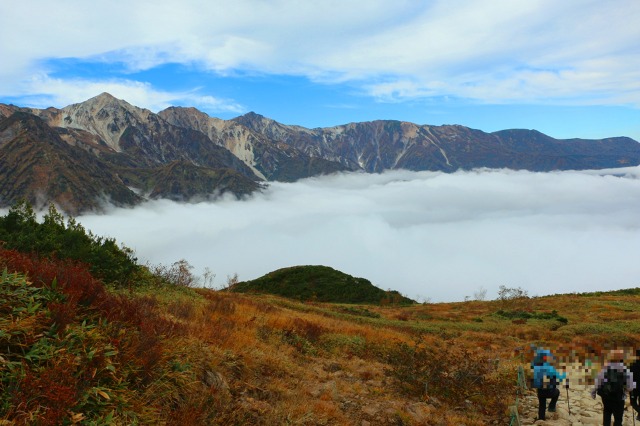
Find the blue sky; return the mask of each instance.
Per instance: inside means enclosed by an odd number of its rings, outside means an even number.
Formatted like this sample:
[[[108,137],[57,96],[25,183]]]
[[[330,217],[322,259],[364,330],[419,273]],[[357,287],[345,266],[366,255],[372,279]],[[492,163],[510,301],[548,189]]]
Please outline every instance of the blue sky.
[[[524,2],[505,0],[414,1],[404,0],[325,0],[311,3],[294,0],[175,1],[44,1],[12,2],[0,0],[0,102],[44,108],[80,102],[106,91],[133,104],[156,112],[171,105],[193,106],[213,116],[228,119],[252,110],[286,124],[320,127],[378,119],[398,119],[423,124],[460,124],[486,131],[514,128],[533,128],[557,138],[627,136],[640,140],[640,1],[636,0],[531,0]]]

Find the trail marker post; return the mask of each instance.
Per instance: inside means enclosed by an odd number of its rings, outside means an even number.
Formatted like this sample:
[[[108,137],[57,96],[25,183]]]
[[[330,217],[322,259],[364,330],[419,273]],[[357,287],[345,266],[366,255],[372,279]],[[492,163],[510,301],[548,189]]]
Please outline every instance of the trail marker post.
[[[567,377],[565,386],[567,395],[567,402],[569,415],[571,415],[569,400],[569,378]]]

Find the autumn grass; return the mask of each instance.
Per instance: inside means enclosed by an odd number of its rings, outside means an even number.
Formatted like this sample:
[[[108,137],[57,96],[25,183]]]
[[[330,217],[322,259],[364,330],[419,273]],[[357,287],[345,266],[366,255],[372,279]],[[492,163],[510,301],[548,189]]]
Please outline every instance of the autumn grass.
[[[134,286],[103,285],[78,264],[34,258],[5,250],[0,254],[0,266],[3,270],[0,303],[0,419],[22,424],[161,424],[184,425],[211,424],[252,424],[347,425],[369,423],[456,425],[503,424],[508,421],[507,406],[514,402],[517,365],[530,362],[531,344],[547,346],[571,359],[584,359],[615,345],[638,346],[640,303],[636,294],[598,295],[577,299],[576,295],[534,298],[507,308],[497,301],[430,304],[403,306],[348,305],[294,301],[274,296],[232,293],[170,285],[143,268],[136,272]]]

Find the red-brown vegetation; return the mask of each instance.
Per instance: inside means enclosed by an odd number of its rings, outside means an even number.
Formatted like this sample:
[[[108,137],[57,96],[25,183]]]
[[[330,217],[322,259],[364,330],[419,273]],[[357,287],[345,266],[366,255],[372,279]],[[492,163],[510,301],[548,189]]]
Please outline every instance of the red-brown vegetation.
[[[38,257],[0,249],[0,268],[23,275],[4,275],[0,306],[2,370],[0,418],[21,424],[100,423],[160,423],[176,425],[219,424],[318,424],[337,425],[393,423],[397,424],[474,425],[508,422],[506,407],[514,402],[517,365],[529,363],[532,344],[551,347],[563,361],[592,359],[612,345],[638,345],[638,295],[584,297],[576,304],[575,295],[528,299],[526,309],[502,312],[503,304],[499,301],[399,306],[348,307],[324,303],[299,303],[273,296],[245,295],[165,284],[142,273],[133,287],[126,290],[106,286],[79,263]],[[590,311],[607,308],[613,320],[601,323]],[[505,317],[521,313],[531,316],[525,322]]]

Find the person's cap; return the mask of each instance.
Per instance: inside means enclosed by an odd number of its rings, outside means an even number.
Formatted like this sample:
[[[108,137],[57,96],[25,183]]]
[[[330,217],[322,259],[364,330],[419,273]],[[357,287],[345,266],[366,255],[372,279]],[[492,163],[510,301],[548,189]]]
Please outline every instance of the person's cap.
[[[539,349],[537,352],[536,356],[539,357],[543,357],[545,356],[553,358],[553,356],[550,350],[544,349]]]
[[[534,363],[538,363],[543,362],[546,357],[550,358],[554,358],[550,350],[544,349],[537,349],[536,354],[534,359]]]

